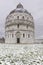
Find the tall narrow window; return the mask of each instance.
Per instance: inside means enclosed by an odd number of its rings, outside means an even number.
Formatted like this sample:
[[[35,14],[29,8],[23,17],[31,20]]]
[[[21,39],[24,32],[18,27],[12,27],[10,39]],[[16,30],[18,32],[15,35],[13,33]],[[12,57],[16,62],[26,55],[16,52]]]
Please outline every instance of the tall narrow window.
[[[17,16],[17,19],[19,19],[19,16]]]
[[[22,18],[24,19],[24,15]]]
[[[17,26],[19,29],[19,24]]]
[[[28,24],[27,27],[28,29]]]
[[[23,34],[23,37],[25,37],[25,34]]]

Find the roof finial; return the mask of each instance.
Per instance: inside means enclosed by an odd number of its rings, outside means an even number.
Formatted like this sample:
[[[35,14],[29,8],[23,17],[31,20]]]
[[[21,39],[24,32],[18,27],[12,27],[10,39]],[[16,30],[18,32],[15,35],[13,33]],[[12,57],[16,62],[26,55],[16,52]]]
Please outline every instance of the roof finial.
[[[19,3],[16,8],[23,8],[23,5],[20,3]]]

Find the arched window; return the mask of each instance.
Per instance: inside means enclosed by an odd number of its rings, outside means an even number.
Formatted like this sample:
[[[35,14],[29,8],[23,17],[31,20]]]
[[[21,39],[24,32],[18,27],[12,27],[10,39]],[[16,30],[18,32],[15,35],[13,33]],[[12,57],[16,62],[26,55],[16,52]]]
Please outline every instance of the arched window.
[[[23,32],[23,37],[25,37],[25,34]]]
[[[27,27],[28,29],[28,24]]]
[[[21,18],[24,19],[24,16]]]
[[[19,24],[17,26],[19,29]]]
[[[19,19],[19,16],[17,16],[17,19]]]

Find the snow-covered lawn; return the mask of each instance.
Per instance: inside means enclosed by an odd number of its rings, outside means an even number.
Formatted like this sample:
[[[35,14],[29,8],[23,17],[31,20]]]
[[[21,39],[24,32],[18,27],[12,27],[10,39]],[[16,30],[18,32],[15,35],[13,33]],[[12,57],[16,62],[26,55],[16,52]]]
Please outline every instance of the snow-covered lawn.
[[[0,65],[43,65],[43,44],[33,44],[23,45],[24,44],[20,45],[15,44],[17,45],[13,44],[0,44]]]

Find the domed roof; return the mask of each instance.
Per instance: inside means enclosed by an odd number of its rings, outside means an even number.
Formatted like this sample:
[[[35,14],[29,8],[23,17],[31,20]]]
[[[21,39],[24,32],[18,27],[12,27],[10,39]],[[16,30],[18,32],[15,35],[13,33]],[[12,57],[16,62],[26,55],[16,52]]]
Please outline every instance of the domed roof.
[[[20,3],[19,3],[16,8],[15,10],[14,8],[14,10],[10,12],[10,14],[18,12],[23,13],[31,14],[25,9],[24,9],[22,4]]]

